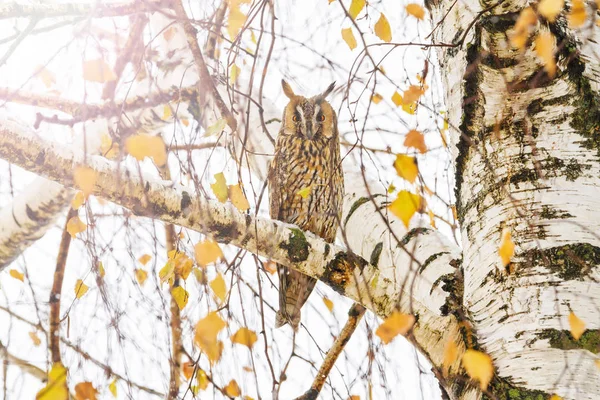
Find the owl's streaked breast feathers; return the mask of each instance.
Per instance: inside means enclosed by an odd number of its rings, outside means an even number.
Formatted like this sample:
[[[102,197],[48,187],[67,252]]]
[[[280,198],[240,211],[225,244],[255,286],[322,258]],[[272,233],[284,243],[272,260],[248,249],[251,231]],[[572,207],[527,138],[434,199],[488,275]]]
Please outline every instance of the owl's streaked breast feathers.
[[[269,177],[270,214],[272,218],[297,225],[302,229],[315,233],[330,242],[334,241],[341,216],[344,186],[339,147],[339,136],[335,111],[325,99],[335,87],[332,83],[322,94],[309,98],[296,95],[286,82],[282,81],[283,91],[290,100],[283,113],[282,124],[275,148],[275,156],[271,163]],[[278,264],[278,270],[280,285],[280,309],[277,315],[276,327],[289,323],[296,329],[300,321],[300,309],[308,298],[317,280]]]

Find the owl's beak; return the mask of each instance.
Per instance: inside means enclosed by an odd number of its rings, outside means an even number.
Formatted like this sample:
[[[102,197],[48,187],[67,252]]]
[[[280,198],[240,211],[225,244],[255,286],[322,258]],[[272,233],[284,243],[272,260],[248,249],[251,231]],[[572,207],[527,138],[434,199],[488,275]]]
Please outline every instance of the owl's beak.
[[[312,140],[314,136],[314,132],[313,128],[312,123],[311,121],[307,121],[306,126],[306,131],[305,129],[307,139]]]

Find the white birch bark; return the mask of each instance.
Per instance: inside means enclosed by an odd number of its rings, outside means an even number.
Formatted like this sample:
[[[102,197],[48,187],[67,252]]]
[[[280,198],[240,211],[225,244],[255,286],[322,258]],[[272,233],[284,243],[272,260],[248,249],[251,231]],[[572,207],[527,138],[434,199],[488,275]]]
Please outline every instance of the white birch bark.
[[[531,45],[523,55],[511,48],[505,33],[526,3],[508,0],[484,15],[467,33],[465,43],[454,48],[440,48],[439,57],[441,61],[450,121],[454,128],[452,136],[456,157],[459,220],[462,228],[464,284],[464,307],[475,330],[478,346],[492,356],[498,376],[489,391],[500,396],[511,389],[522,398],[557,394],[567,399],[600,399],[599,373],[595,364],[600,312],[600,289],[598,285],[600,198],[598,129],[598,26],[590,22],[585,30],[595,39],[581,46],[564,21],[551,27],[562,49],[558,54],[559,70],[556,78],[549,80]],[[453,43],[466,31],[478,12],[493,4],[467,1],[455,3],[434,35],[438,43]],[[498,255],[501,233],[504,227],[510,229],[517,247],[511,271],[504,270]],[[577,342],[570,337],[568,316],[572,312],[582,318],[590,330]],[[435,23],[441,20],[451,5],[449,1],[431,6]],[[549,29],[538,23],[536,32]]]

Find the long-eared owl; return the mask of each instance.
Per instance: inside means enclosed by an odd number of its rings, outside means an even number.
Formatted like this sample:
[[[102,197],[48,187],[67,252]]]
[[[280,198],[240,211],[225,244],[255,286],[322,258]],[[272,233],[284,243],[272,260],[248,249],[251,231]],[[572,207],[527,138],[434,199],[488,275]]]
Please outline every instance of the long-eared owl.
[[[329,242],[334,241],[341,216],[344,190],[343,173],[341,167],[339,136],[336,114],[332,107],[325,99],[334,88],[334,82],[322,93],[310,98],[296,95],[287,82],[282,81],[283,90],[289,101],[283,112],[282,123],[275,147],[275,155],[270,167],[269,180],[270,214],[272,218],[297,225],[302,229],[314,233]],[[278,265],[279,285],[279,310],[276,317],[276,328],[289,323],[294,329],[298,328],[301,315],[300,310],[312,291],[316,283],[315,279],[282,265]]]

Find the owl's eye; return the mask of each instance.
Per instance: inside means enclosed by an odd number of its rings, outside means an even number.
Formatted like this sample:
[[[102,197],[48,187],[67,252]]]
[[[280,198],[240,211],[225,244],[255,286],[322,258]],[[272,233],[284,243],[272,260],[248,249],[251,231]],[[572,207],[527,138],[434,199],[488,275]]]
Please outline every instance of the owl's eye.
[[[325,117],[324,114],[321,114],[317,116],[318,121],[322,122],[325,121]]]
[[[293,114],[292,119],[294,122],[298,122],[299,120],[300,119],[298,114]]]

